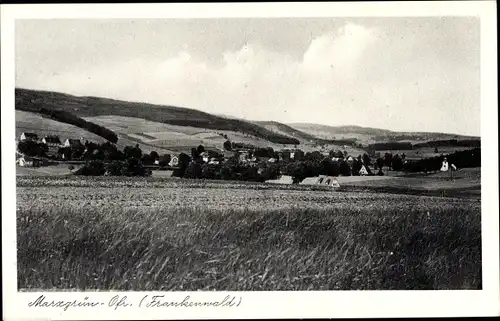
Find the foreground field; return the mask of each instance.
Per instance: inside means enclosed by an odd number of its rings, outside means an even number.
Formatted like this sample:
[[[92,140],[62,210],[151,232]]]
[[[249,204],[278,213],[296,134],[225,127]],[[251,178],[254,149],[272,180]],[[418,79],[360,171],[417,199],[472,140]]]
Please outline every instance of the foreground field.
[[[58,177],[17,177],[18,284],[20,289],[139,290],[313,290],[388,289],[481,289],[480,200],[356,192],[334,192],[328,189],[312,189],[308,187],[197,181],[168,179],[126,179]]]

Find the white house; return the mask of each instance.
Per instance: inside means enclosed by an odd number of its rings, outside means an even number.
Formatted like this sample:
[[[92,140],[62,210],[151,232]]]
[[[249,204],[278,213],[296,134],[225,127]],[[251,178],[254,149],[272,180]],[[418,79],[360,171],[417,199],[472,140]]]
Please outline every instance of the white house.
[[[362,165],[361,169],[360,169],[359,173],[361,176],[365,176],[369,174],[365,166],[366,165]]]
[[[27,140],[32,141],[36,141],[38,140],[38,136],[37,135],[33,133],[23,132],[20,136],[20,137],[19,141],[23,141]]]
[[[178,166],[179,162],[179,160],[177,156],[173,156],[170,161],[169,164],[169,166],[176,167],[174,166]]]
[[[441,167],[440,171],[445,172],[449,170],[449,167],[447,159],[445,158],[442,163],[442,167]]]

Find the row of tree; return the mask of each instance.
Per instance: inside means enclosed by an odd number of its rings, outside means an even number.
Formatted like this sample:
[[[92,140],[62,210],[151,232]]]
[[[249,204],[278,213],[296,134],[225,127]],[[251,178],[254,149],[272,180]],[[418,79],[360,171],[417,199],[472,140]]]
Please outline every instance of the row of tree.
[[[116,143],[118,140],[118,136],[112,131],[107,128],[85,120],[84,119],[64,110],[56,109],[49,109],[41,107],[38,111],[43,115],[47,116],[55,120],[77,126],[104,138],[112,143]]]

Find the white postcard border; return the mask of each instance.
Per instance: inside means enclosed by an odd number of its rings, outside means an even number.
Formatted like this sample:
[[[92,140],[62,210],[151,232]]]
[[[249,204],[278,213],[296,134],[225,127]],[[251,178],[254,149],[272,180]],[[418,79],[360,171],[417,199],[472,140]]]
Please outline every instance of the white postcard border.
[[[481,316],[496,315],[500,314],[498,224],[498,117],[497,78],[496,7],[494,1],[437,2],[311,3],[224,4],[196,4],[44,5],[1,5],[1,74],[2,199],[3,306],[5,320],[44,319],[60,320],[93,319],[132,319],[247,318],[374,317]],[[55,292],[26,293],[17,292],[16,247],[16,220],[14,118],[14,19],[97,18],[167,18],[264,17],[356,17],[365,16],[380,17],[441,16],[479,16],[481,20],[481,129],[482,151],[482,228],[483,291],[330,291],[284,292]],[[138,304],[145,295],[165,295],[165,301],[183,301],[188,294],[192,300],[201,301],[221,300],[227,295],[242,299],[240,306],[193,308],[180,307],[158,308],[139,308]],[[27,303],[35,301],[41,295],[45,295],[48,300],[89,300],[103,302],[102,306],[91,308],[69,308],[66,312],[61,308],[30,308]],[[115,295],[126,297],[132,307],[114,309],[106,306]]]

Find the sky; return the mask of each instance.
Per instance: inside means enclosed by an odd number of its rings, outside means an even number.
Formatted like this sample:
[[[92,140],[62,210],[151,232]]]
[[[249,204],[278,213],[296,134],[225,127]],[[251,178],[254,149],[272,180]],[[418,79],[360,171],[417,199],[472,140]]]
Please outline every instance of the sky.
[[[15,27],[16,87],[55,91],[84,96],[95,96],[193,108],[211,113],[253,120],[272,120],[288,123],[314,123],[328,125],[356,125],[402,131],[444,132],[480,136],[480,39],[479,18],[464,17],[391,18],[270,18],[182,19],[30,20],[17,20]]]

